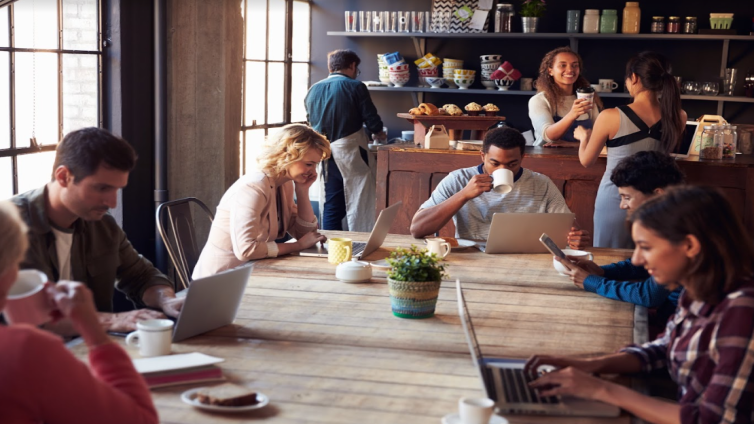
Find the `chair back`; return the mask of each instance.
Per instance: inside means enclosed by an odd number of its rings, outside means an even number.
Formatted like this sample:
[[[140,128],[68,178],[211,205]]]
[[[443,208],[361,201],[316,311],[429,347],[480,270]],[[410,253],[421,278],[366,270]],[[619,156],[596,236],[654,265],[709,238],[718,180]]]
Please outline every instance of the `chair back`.
[[[209,208],[197,198],[189,197],[163,203],[159,205],[156,211],[156,224],[178,276],[176,283],[176,290],[180,290],[179,283],[186,289],[190,283],[193,271],[203,247],[199,245],[191,204],[197,205],[205,217],[212,223],[214,217]]]

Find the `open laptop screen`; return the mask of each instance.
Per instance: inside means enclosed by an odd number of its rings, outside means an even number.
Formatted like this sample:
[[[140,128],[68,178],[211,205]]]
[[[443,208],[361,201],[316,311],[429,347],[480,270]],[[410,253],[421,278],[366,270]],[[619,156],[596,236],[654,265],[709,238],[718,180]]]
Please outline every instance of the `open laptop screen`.
[[[471,348],[472,360],[477,368],[484,386],[487,397],[497,401],[497,395],[491,370],[486,365],[486,363],[482,355],[468,309],[462,292],[460,280],[456,280],[459,314],[464,331],[469,347]]]

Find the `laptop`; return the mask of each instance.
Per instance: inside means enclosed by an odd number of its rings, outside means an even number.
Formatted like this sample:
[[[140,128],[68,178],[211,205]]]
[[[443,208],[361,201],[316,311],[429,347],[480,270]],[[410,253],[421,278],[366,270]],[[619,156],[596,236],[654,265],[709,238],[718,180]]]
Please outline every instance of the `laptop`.
[[[539,414],[561,416],[616,417],[620,415],[620,407],[596,401],[579,399],[574,397],[541,397],[537,391],[530,388],[527,384],[532,380],[524,371],[525,360],[498,358],[486,358],[482,355],[463,294],[460,281],[456,280],[456,285],[459,314],[474,366],[477,370],[487,397],[495,402],[498,414]]]
[[[567,237],[570,229],[574,224],[575,214],[571,213],[494,213],[486,244],[479,243],[479,249],[488,254],[511,253],[548,253],[547,248],[538,240],[542,233],[546,233],[559,246],[567,247]]]
[[[352,242],[352,257],[357,259],[367,256],[379,248],[384,241],[402,204],[402,200],[381,211],[366,243],[360,242]],[[318,244],[314,246],[299,252],[300,256],[325,257],[329,256],[326,246]]]
[[[695,121],[687,121],[685,127],[684,133],[683,133],[681,141],[670,155],[674,157],[681,158],[687,158],[692,150],[692,144],[696,133],[700,123]]]
[[[175,325],[173,336],[173,342],[177,342],[230,324],[234,321],[254,264],[247,264],[240,267],[203,278],[193,280],[186,292],[185,301]]]

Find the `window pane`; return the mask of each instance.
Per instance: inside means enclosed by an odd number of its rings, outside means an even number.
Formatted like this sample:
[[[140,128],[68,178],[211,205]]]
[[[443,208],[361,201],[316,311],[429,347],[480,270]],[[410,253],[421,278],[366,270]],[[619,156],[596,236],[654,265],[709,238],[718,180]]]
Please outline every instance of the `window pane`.
[[[12,171],[12,158],[8,157],[0,158],[0,199],[7,199],[13,196]]]
[[[18,188],[20,194],[30,190],[40,187],[51,180],[52,169],[55,156],[55,151],[34,154],[20,155],[17,157],[18,169]]]
[[[265,117],[264,113],[265,107],[264,101],[265,97],[265,64],[262,62],[246,62],[245,95],[245,126],[253,126],[256,119],[256,125],[261,125],[265,123]]]
[[[246,169],[244,173],[248,173],[258,169],[257,158],[264,149],[265,145],[265,138],[264,129],[259,129],[255,130],[250,130],[246,131]]]
[[[63,43],[64,49],[75,50],[98,50],[98,31],[97,0],[63,0]]]
[[[293,6],[293,27],[292,50],[292,61],[309,61],[310,53],[310,7],[309,3],[294,1]]]
[[[267,104],[268,108],[268,123],[279,123],[284,122],[284,88],[285,72],[283,63],[269,63]]]
[[[11,145],[10,140],[10,83],[9,60],[9,52],[0,52],[0,149],[10,148]]]
[[[0,47],[9,47],[9,8],[8,6],[0,8]]]
[[[307,93],[309,84],[309,64],[293,63],[292,68],[291,106],[291,122],[301,122],[306,121],[306,112],[304,103],[304,99]]]
[[[14,3],[14,16],[15,46],[25,48],[55,49],[58,48],[58,33],[57,0],[23,0]]]
[[[286,4],[286,0],[269,0],[269,37],[268,41],[269,55],[269,60],[285,60],[285,48]]]
[[[85,127],[98,126],[98,61],[96,55],[82,55],[64,54],[63,60],[63,134]]]
[[[59,127],[58,118],[58,98],[57,53],[28,53],[18,52],[14,55],[16,59],[15,70],[15,85],[16,147],[28,147],[30,138],[34,133],[39,144],[54,144],[58,142],[58,131]]]
[[[247,5],[246,26],[246,58],[262,60],[266,59],[266,52],[267,18],[266,14],[267,10],[266,1],[254,0],[246,0]]]

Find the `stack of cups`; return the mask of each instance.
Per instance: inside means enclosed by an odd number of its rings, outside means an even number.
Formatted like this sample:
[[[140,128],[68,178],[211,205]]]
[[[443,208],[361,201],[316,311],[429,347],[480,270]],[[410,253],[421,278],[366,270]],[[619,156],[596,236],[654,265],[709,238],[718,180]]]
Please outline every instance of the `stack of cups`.
[[[402,87],[409,81],[409,66],[398,52],[394,52],[388,53],[382,55],[383,60],[388,64],[389,79],[392,84],[397,87]]]
[[[494,82],[491,78],[492,73],[501,65],[501,55],[480,55],[482,75],[481,82],[484,87],[488,90],[494,90],[496,86]]]
[[[466,89],[474,83],[476,70],[458,69],[454,69],[454,79],[455,85],[457,85],[459,89]]]
[[[383,54],[377,54],[378,61],[379,75],[379,80],[383,83],[388,85],[390,84],[390,80],[388,66],[387,62],[384,59]]]
[[[445,58],[443,61],[443,76],[447,85],[451,88],[456,88],[456,85],[454,81],[455,75],[454,70],[463,68],[463,61],[461,60]]]
[[[431,53],[428,53],[424,56],[416,60],[415,63],[418,69],[419,79],[419,87],[427,87],[426,78],[429,77],[438,77],[439,71],[438,66],[442,61]]]

